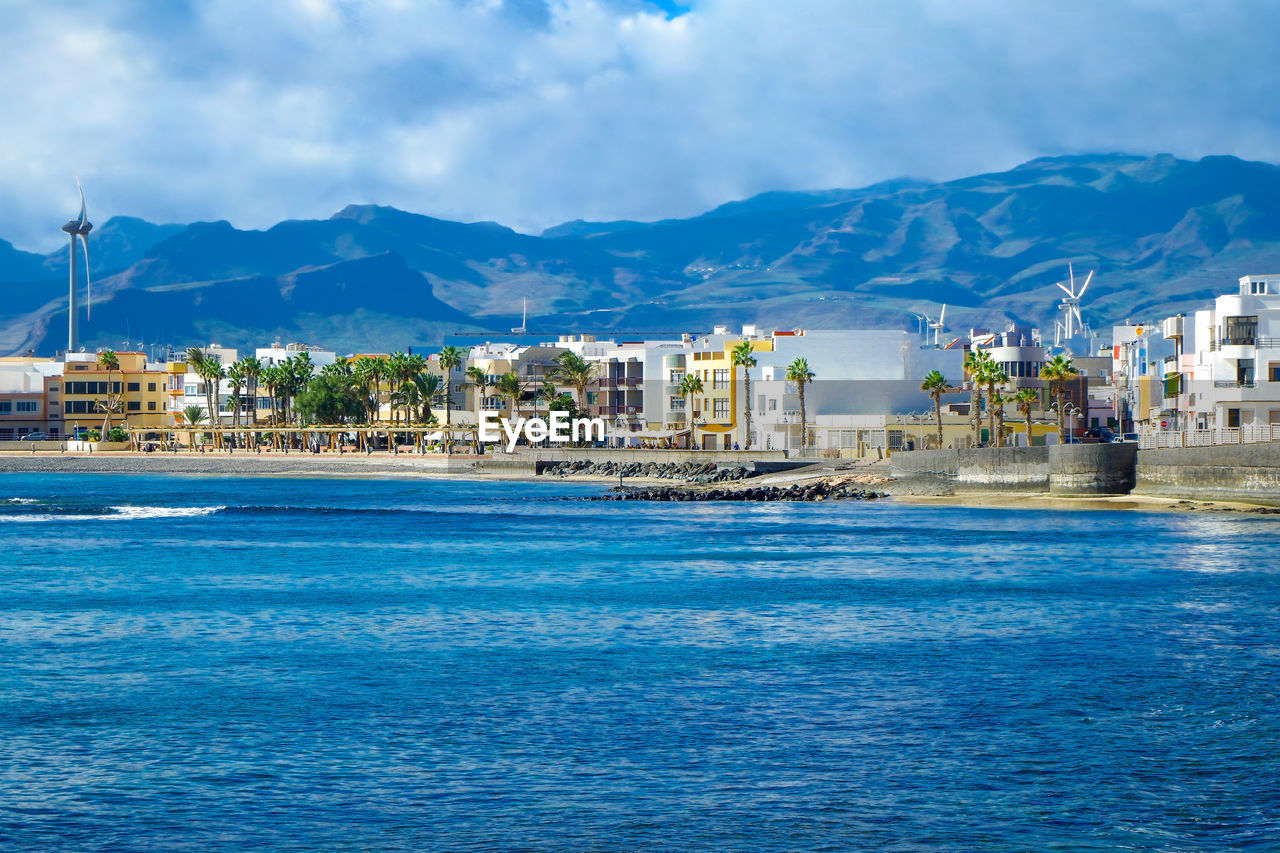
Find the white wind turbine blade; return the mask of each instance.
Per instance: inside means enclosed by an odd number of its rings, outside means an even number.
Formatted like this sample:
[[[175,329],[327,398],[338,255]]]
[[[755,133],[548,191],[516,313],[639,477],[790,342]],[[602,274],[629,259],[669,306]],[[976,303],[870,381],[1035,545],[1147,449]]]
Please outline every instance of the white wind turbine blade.
[[[1095,271],[1091,270],[1088,275],[1078,294],[1076,295],[1077,299],[1083,296],[1085,291],[1089,285],[1089,284]]]
[[[945,314],[947,305],[944,303],[941,310],[938,322],[941,327],[944,323]]]
[[[1075,288],[1074,279],[1073,266],[1071,262],[1069,262],[1069,280],[1071,288],[1070,294],[1075,297]]]
[[[1054,284],[1070,297],[1074,297],[1075,295],[1073,291],[1068,289],[1063,283],[1059,282]]]
[[[91,286],[89,253],[87,235],[80,235],[84,250],[85,266],[86,294],[86,319],[91,319]]]
[[[87,221],[87,212],[83,189],[78,179],[77,175],[75,178],[81,201],[81,208],[79,216],[79,223],[83,226]]]
[[[1071,307],[1080,327],[1082,331],[1084,327],[1084,322],[1080,313],[1079,309],[1078,304],[1073,303]]]

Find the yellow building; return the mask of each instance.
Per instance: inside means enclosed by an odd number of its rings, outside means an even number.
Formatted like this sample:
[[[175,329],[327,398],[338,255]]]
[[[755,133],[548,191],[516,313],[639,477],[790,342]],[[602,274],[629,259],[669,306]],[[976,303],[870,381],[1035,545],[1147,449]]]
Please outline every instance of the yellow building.
[[[97,353],[67,353],[61,380],[61,410],[65,433],[72,434],[77,426],[84,428],[100,427],[106,416],[104,406],[112,406],[111,422],[137,428],[161,428],[171,424],[166,405],[169,383],[169,373],[162,369],[147,369],[145,354],[138,352],[116,352],[119,369],[109,371],[98,363]]]
[[[743,342],[742,338],[724,340],[723,349],[716,351],[695,351],[688,355],[688,370],[700,378],[704,392],[693,397],[694,444],[703,449],[729,449],[746,446],[747,438],[742,418],[745,389],[742,369],[733,365],[732,350]],[[753,352],[773,352],[773,344],[771,340],[750,340]]]

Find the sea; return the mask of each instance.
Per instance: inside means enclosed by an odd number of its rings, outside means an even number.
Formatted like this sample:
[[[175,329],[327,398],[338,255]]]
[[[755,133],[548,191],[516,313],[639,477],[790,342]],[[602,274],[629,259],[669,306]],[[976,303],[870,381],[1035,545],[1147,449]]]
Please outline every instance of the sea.
[[[689,504],[589,501],[604,485],[479,481],[4,474],[0,491],[0,850],[567,851],[1202,851],[1280,849],[1280,517],[1224,513],[995,509],[874,502]]]

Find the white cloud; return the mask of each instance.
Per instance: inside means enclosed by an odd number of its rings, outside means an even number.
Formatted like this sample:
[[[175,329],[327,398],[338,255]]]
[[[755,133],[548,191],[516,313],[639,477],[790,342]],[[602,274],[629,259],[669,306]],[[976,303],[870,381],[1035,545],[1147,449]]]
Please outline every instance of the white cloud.
[[[858,185],[902,174],[945,178],[1005,167],[1041,154],[1104,150],[1277,159],[1280,119],[1269,87],[1279,62],[1269,49],[1280,13],[1261,0],[1217,6],[1184,0],[1097,0],[1055,5],[1006,0],[702,0],[678,18],[640,0],[430,0],[414,3],[230,0],[187,6],[136,1],[132,4],[4,3],[0,49],[0,105],[7,127],[0,139],[0,236],[29,247],[52,248],[74,203],[72,172],[83,177],[95,219],[126,213],[164,222],[226,217],[241,227],[264,227],[284,218],[325,216],[350,202],[376,202],[455,219],[493,219],[530,232],[569,218],[652,218],[687,215],[764,190]]]

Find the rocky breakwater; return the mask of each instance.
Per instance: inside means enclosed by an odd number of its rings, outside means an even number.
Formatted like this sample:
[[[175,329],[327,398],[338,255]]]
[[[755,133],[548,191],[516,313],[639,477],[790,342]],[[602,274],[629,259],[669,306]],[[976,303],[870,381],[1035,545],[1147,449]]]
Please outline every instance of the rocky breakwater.
[[[741,466],[724,466],[713,462],[703,463],[690,462],[686,463],[626,462],[621,463],[613,461],[596,462],[580,461],[563,462],[542,469],[541,475],[562,477],[577,476],[666,479],[698,484],[707,484],[739,481],[755,476],[755,472]]]
[[[835,500],[875,500],[889,496],[868,487],[866,482],[852,478],[823,478],[815,480],[786,485],[768,486],[693,487],[683,486],[614,487],[608,493],[594,498],[595,500],[680,502],[719,501],[769,502],[773,501],[808,502]]]

